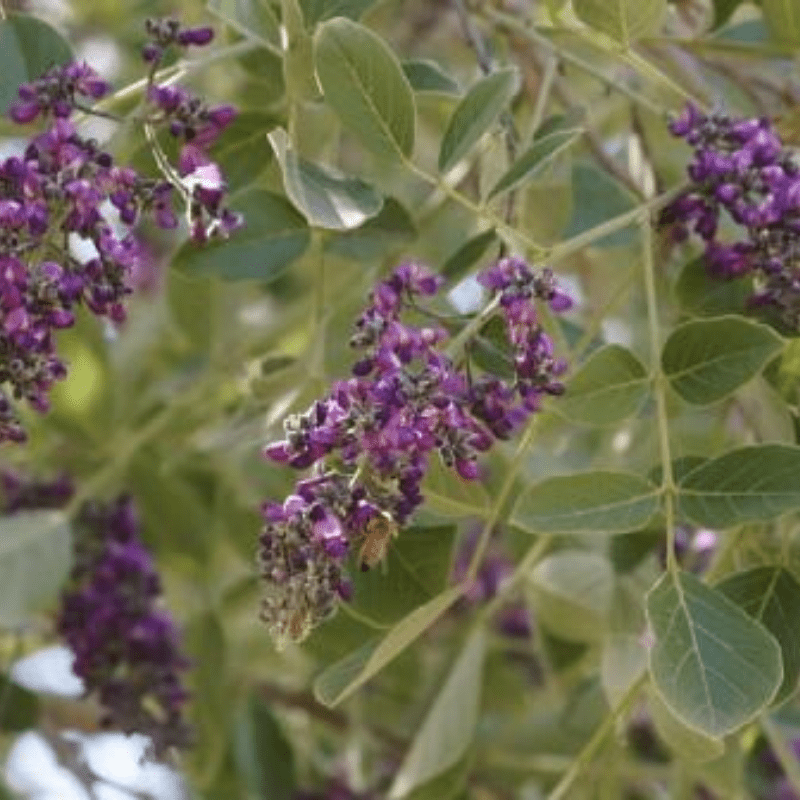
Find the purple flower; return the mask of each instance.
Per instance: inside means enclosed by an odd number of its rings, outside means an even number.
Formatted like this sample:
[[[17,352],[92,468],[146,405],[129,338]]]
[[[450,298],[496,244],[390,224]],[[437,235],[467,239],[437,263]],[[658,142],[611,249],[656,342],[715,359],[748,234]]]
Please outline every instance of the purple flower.
[[[800,325],[800,168],[773,129],[769,119],[741,119],[719,114],[707,116],[690,104],[670,126],[672,132],[686,140],[694,149],[694,157],[687,169],[692,186],[662,213],[662,222],[673,226],[675,240],[682,240],[692,231],[705,242],[705,258],[709,273],[724,280],[751,274],[757,288],[749,303],[751,307],[766,306],[775,310],[786,325],[796,331]],[[743,229],[741,240],[723,243],[718,237],[720,219],[723,212]]]
[[[438,324],[411,324],[406,318],[427,313],[418,302],[437,293],[443,280],[415,262],[401,265],[372,291],[367,307],[357,321],[350,345],[360,351],[350,379],[335,382],[327,396],[315,402],[306,412],[285,420],[285,439],[265,446],[264,456],[295,469],[313,469],[311,478],[298,482],[294,493],[283,505],[266,504],[261,556],[262,573],[267,586],[264,616],[277,642],[298,641],[335,609],[337,598],[342,598],[343,560],[347,553],[367,547],[380,555],[396,531],[405,525],[424,500],[422,483],[433,456],[466,481],[480,478],[479,455],[490,449],[495,440],[507,438],[532,413],[539,409],[543,395],[558,395],[564,390],[558,379],[566,364],[554,356],[553,343],[539,324],[534,302],[538,299],[549,303],[555,312],[567,309],[572,301],[557,289],[550,270],[535,271],[518,259],[503,259],[480,277],[484,284],[500,294],[499,313],[504,319],[514,370],[513,382],[490,373],[480,374],[476,366],[454,361],[443,349],[449,334]]]
[[[83,507],[75,523],[77,537],[75,559],[68,589],[64,593],[56,627],[74,653],[73,671],[84,681],[87,693],[94,693],[105,710],[104,724],[127,733],[137,732],[150,736],[158,754],[170,747],[187,747],[191,741],[191,729],[183,719],[183,707],[189,698],[180,676],[191,664],[181,652],[180,638],[171,617],[160,605],[160,580],[150,555],[139,538],[139,524],[131,498],[122,497],[106,506],[90,503]]]

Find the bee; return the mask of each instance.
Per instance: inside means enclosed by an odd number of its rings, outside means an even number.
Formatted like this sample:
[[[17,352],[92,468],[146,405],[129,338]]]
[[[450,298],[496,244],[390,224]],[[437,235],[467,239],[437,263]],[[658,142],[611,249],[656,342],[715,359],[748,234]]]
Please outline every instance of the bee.
[[[358,555],[359,564],[362,571],[367,571],[383,560],[386,554],[390,540],[398,534],[398,527],[395,521],[388,513],[383,512],[370,518],[364,527],[364,540]]]

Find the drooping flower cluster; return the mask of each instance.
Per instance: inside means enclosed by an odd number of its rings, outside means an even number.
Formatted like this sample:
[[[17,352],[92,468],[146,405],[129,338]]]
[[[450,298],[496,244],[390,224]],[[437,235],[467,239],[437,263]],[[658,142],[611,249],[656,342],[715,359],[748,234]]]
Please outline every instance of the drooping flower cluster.
[[[553,344],[539,323],[534,301],[546,301],[555,312],[570,306],[570,300],[556,289],[550,271],[535,272],[519,259],[503,259],[481,276],[480,280],[498,296],[497,307],[505,322],[514,377],[509,381],[488,373],[478,374],[467,358],[457,363],[444,349],[448,332],[438,324],[414,326],[404,319],[413,312],[424,313],[418,302],[437,293],[443,281],[416,263],[403,264],[373,291],[369,304],[356,323],[351,345],[361,352],[350,379],[336,382],[327,397],[314,403],[307,412],[287,419],[285,440],[266,446],[265,455],[277,462],[301,469],[313,467],[312,476],[298,483],[294,492],[283,504],[265,503],[260,550],[261,570],[267,586],[262,615],[277,643],[300,639],[335,609],[338,599],[347,598],[351,590],[344,576],[343,562],[355,543],[362,542],[360,561],[365,569],[377,560],[390,539],[423,502],[422,482],[434,453],[466,481],[479,477],[477,457],[499,439],[507,439],[540,404],[542,395],[558,395],[564,390],[558,379],[566,365],[553,357]]]
[[[0,474],[0,491],[2,495],[0,502],[0,513],[10,515],[27,510],[60,509],[66,505],[74,493],[74,484],[68,476],[63,475],[50,481],[32,479],[24,477],[19,473],[10,469],[1,469]]]
[[[56,353],[55,331],[72,326],[76,307],[83,304],[95,314],[120,322],[125,318],[123,299],[130,291],[128,279],[142,254],[133,230],[145,215],[164,229],[178,226],[172,199],[175,187],[170,179],[141,175],[128,166],[120,166],[92,139],[82,136],[72,117],[76,110],[92,112],[82,104],[102,98],[111,87],[86,64],[73,63],[53,68],[42,77],[19,88],[19,98],[9,111],[12,120],[23,125],[43,117],[47,129],[33,136],[22,154],[0,161],[0,385],[0,442],[26,439],[13,402],[24,400],[42,414],[49,408],[48,392],[54,382],[66,376],[66,367]],[[232,118],[233,110],[226,106],[195,114],[202,123],[181,154],[179,190],[189,199],[192,237],[201,243],[214,234],[225,235],[239,224],[239,219],[223,208],[224,182],[218,167],[209,160],[205,149]],[[154,118],[144,124],[174,124],[182,112],[163,101],[160,93],[183,91],[152,85],[150,89]],[[74,255],[79,242],[93,254],[85,261]],[[194,32],[186,41],[195,44],[206,37]],[[177,42],[187,32],[177,29]]]
[[[131,499],[124,496],[107,505],[88,503],[83,507],[75,522],[75,562],[68,587],[63,596],[57,627],[75,656],[73,670],[85,683],[87,693],[95,693],[106,714],[104,724],[127,733],[137,732],[150,736],[157,754],[170,747],[185,747],[191,743],[191,730],[181,715],[188,696],[180,676],[190,665],[181,652],[179,636],[171,616],[159,604],[161,589],[158,573],[148,551],[141,542],[137,517]]]
[[[685,237],[690,229],[704,240],[706,263],[711,274],[725,279],[751,274],[755,280],[755,292],[751,299],[753,305],[767,306],[776,310],[784,324],[795,330],[800,329],[800,169],[768,119],[742,119],[719,114],[706,115],[690,104],[670,126],[672,133],[685,139],[695,150],[694,157],[687,170],[692,186],[663,212],[662,221],[676,224],[675,232],[679,238]],[[744,236],[735,242],[723,242],[718,236],[723,209],[733,222],[742,227]]]

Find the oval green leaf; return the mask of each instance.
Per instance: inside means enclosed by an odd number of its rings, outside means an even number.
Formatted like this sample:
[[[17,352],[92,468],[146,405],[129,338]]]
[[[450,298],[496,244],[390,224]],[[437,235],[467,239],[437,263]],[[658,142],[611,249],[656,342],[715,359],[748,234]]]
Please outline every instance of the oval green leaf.
[[[410,157],[413,151],[416,113],[412,89],[397,59],[381,38],[363,26],[342,17],[325,22],[318,30],[315,37],[315,59],[317,74],[327,101],[344,124],[371,150],[381,156]]]
[[[299,0],[308,25],[312,26],[327,19],[335,17],[345,17],[356,20],[377,0]]]
[[[572,420],[592,425],[607,425],[616,423],[638,412],[649,393],[650,379],[646,369],[633,353],[620,345],[609,345],[598,350],[588,359],[568,382],[565,394],[558,404],[557,410]]]
[[[768,520],[800,507],[800,447],[776,444],[767,444],[746,447],[731,451],[696,468],[683,477],[678,486],[679,512],[699,525],[714,529],[730,527],[747,522]]]
[[[403,61],[401,66],[413,90],[420,93],[433,93],[451,95],[459,95],[461,91],[459,84],[437,64],[431,60],[417,59]]]
[[[383,625],[392,624],[439,593],[446,585],[450,571],[451,551],[456,532],[456,525],[440,525],[426,527],[416,526],[402,530],[389,546],[386,558],[378,565],[366,572],[358,570],[353,572],[354,593],[352,605],[360,614]]]
[[[268,137],[282,170],[284,187],[289,198],[305,217],[311,226],[334,230],[350,230],[358,227],[381,210],[383,198],[373,187],[356,178],[348,177],[332,169],[308,162],[294,151],[284,130],[278,127],[269,133]]]
[[[479,717],[484,662],[486,654],[486,635],[483,626],[478,626],[467,642],[423,722],[395,778],[388,795],[391,800],[398,800],[458,763],[473,741]]]
[[[438,164],[440,172],[446,172],[465,156],[481,137],[491,126],[513,96],[517,83],[517,71],[508,67],[479,80],[469,91],[455,109],[450,119],[440,147]]]
[[[280,25],[271,5],[265,0],[208,0],[207,7],[210,12],[222,20],[239,33],[249,38],[257,40],[266,47],[277,52],[281,49]]]
[[[648,693],[648,708],[657,732],[667,745],[678,755],[689,762],[700,763],[707,762],[720,757],[724,752],[725,747],[723,739],[715,736],[711,736],[695,728],[688,725],[674,714],[661,697],[654,686]]]
[[[447,259],[441,270],[441,274],[449,280],[457,280],[464,276],[471,267],[482,258],[485,253],[491,246],[499,241],[495,229],[492,228],[469,239]]]
[[[11,103],[17,99],[17,89],[21,85],[39,77],[53,66],[67,63],[73,60],[72,50],[67,42],[51,27],[37,18],[23,15],[13,15],[0,21],[0,67],[3,77],[0,83],[0,114],[6,114]]]
[[[761,566],[728,576],[715,587],[753,618],[761,623],[775,638],[781,647],[784,676],[783,681],[774,699],[775,704],[783,701],[795,693],[800,675],[800,584],[785,568],[773,566]]]
[[[606,631],[614,586],[614,574],[610,561],[598,553],[574,551],[565,551],[556,553],[543,559],[530,574],[529,582],[536,618],[561,639],[572,642],[596,642],[602,639]]]
[[[512,513],[513,524],[534,533],[622,533],[643,528],[658,510],[658,490],[651,483],[632,473],[593,471],[550,478],[532,486],[521,496]]]
[[[675,575],[665,574],[647,595],[647,612],[655,641],[650,653],[650,671],[655,685],[668,708],[685,724],[711,737],[720,737],[737,729],[758,715],[773,698],[783,679],[780,648],[775,638],[723,594],[707,586],[688,572]]]
[[[549,164],[576,141],[582,133],[581,129],[559,130],[536,139],[498,181],[489,193],[488,199],[516,188],[524,181],[533,179]]]
[[[0,627],[11,628],[27,623],[31,615],[55,599],[69,573],[72,559],[72,547],[70,526],[62,513],[39,511],[20,513],[0,518]]]
[[[666,10],[668,0],[574,0],[573,7],[576,15],[590,27],[605,34],[627,47],[640,38],[657,33]]]
[[[463,587],[457,586],[445,591],[408,615],[396,625],[382,638],[374,638],[327,668],[319,675],[314,684],[314,694],[319,701],[328,706],[335,706],[351,695],[403,651],[442,615],[462,595]]]
[[[210,243],[202,248],[189,241],[180,248],[173,263],[174,267],[188,275],[212,275],[227,280],[256,280],[265,282],[275,280],[306,250],[310,241],[310,232],[304,219],[285,198],[264,190],[258,189],[239,195],[230,206],[244,216],[244,227],[232,233],[229,239]]]
[[[676,293],[682,308],[693,316],[719,316],[727,314],[736,314],[745,308],[748,296],[753,293],[752,278],[747,276],[733,280],[728,280],[710,275],[706,267],[705,257],[701,256],[688,262],[682,270],[676,285]]]
[[[663,370],[676,392],[688,402],[699,405],[706,405],[720,400],[754,377],[783,347],[783,341],[771,328],[739,317],[731,316],[717,319],[692,321],[676,327],[667,340],[662,353]]]

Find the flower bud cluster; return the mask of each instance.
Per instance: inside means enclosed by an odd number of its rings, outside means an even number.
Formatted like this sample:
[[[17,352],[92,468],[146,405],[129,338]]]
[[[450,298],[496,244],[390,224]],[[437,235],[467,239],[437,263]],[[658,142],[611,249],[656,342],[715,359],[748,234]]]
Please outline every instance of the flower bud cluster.
[[[800,329],[800,166],[792,158],[768,119],[742,119],[719,114],[706,115],[690,104],[670,126],[672,133],[686,140],[696,150],[688,169],[691,187],[662,213],[662,222],[675,224],[676,238],[685,238],[690,229],[705,241],[705,257],[710,274],[723,278],[753,275],[756,289],[750,304],[775,309],[785,325],[795,330]],[[723,209],[731,220],[743,229],[744,237],[732,243],[721,241],[717,236]]]
[[[0,473],[0,491],[2,495],[0,502],[0,513],[10,515],[27,510],[60,509],[66,505],[74,493],[74,486],[70,478],[63,475],[51,481],[46,481],[24,478],[18,472],[8,469],[2,469]]]
[[[95,314],[119,322],[125,319],[124,297],[131,291],[129,279],[143,253],[133,230],[143,217],[150,217],[160,228],[171,229],[179,224],[173,208],[174,188],[169,176],[148,177],[119,164],[92,139],[82,136],[71,117],[75,109],[92,112],[81,105],[82,99],[93,101],[108,93],[109,85],[86,64],[73,63],[55,67],[41,78],[19,88],[19,100],[9,109],[12,120],[24,124],[42,117],[47,128],[30,139],[23,153],[0,161],[0,386],[0,441],[24,441],[26,436],[17,414],[15,401],[23,400],[42,414],[49,409],[48,393],[54,382],[66,376],[66,367],[56,353],[55,333],[74,324],[75,309],[82,304]],[[209,160],[205,149],[234,115],[228,106],[207,111],[197,110],[194,137],[181,154],[178,189],[189,198],[192,239],[201,243],[214,234],[225,235],[241,222],[222,206],[225,185],[218,167]],[[168,122],[180,111],[181,103],[170,109],[159,92],[178,93],[180,89],[151,86],[151,97],[160,121]],[[72,249],[80,241],[94,254],[86,260],[78,260]],[[196,33],[191,37],[196,44],[202,37]]]
[[[489,373],[477,374],[467,358],[456,364],[444,348],[449,333],[438,324],[414,326],[404,319],[411,313],[425,314],[418,301],[436,295],[444,281],[416,263],[403,264],[373,291],[369,304],[356,323],[351,345],[361,353],[353,368],[353,377],[335,383],[327,397],[314,403],[308,411],[285,421],[286,439],[266,446],[265,455],[274,461],[300,469],[313,468],[311,477],[298,483],[294,493],[282,504],[268,503],[263,506],[265,525],[261,538],[260,565],[267,587],[263,616],[277,643],[301,639],[336,608],[337,601],[348,596],[351,588],[343,577],[343,561],[359,540],[370,554],[380,553],[423,501],[422,482],[434,453],[464,480],[479,478],[477,457],[499,439],[507,439],[540,404],[542,395],[558,395],[564,390],[558,379],[566,365],[553,357],[553,344],[538,321],[535,300],[547,302],[554,311],[567,310],[571,301],[556,289],[550,271],[535,272],[519,259],[502,259],[479,279],[497,295],[496,304],[505,321],[515,374],[511,381]],[[370,567],[375,555],[361,557],[362,569]]]
[[[75,561],[68,588],[63,595],[57,627],[74,654],[73,671],[84,681],[87,693],[95,693],[105,712],[104,724],[127,733],[137,732],[150,736],[157,754],[170,747],[187,747],[192,741],[191,729],[181,715],[188,696],[180,676],[191,664],[181,653],[178,633],[170,614],[159,605],[161,590],[159,576],[149,553],[141,542],[137,517],[131,499],[124,496],[107,505],[86,503],[75,521]]]

